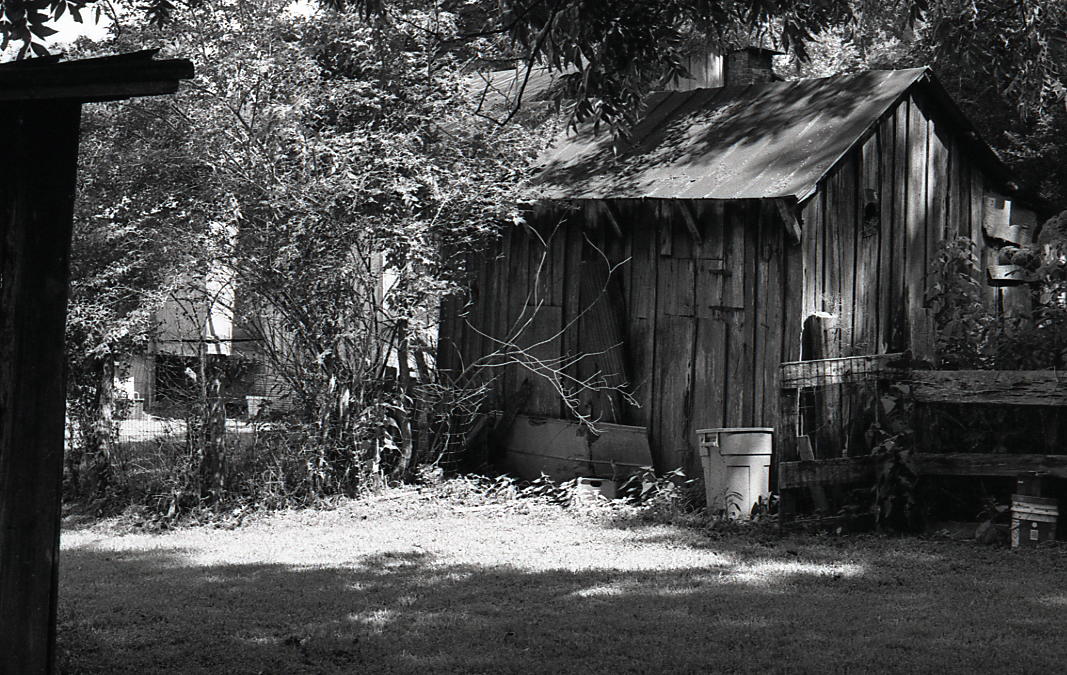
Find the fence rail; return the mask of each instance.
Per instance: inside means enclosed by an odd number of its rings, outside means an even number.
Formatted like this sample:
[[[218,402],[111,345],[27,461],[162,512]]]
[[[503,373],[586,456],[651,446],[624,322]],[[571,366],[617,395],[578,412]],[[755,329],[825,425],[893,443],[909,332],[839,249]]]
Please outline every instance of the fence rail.
[[[1067,373],[1055,371],[987,371],[969,370],[947,371],[912,369],[905,353],[785,363],[781,365],[781,393],[785,405],[779,430],[778,488],[782,498],[783,521],[794,516],[799,492],[808,489],[817,502],[824,485],[872,484],[877,478],[878,464],[868,448],[852,454],[849,444],[864,424],[878,418],[880,398],[887,387],[906,383],[911,400],[918,404],[989,405],[1001,406],[1050,407],[1067,406]],[[913,452],[910,459],[920,475],[941,476],[1010,477],[1037,471],[1067,479],[1067,455],[1051,454],[947,452],[939,445],[940,452]],[[869,408],[874,412],[866,419],[855,410]],[[929,409],[924,405],[916,409],[923,421]],[[817,446],[816,456],[801,450]]]
[[[856,383],[874,377],[901,377],[907,373],[907,355],[899,353],[879,355],[836,358],[782,363],[781,368],[781,385],[783,389],[797,389],[847,383]]]

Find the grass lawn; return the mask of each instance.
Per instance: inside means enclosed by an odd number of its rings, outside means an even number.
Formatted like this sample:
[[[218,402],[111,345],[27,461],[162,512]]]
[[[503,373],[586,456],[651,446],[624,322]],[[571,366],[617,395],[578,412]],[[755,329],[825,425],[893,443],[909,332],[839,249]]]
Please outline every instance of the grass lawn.
[[[60,673],[249,673],[865,673],[1059,673],[1067,671],[1067,548],[1056,546],[1017,552],[960,541],[868,536],[778,536],[756,531],[719,537],[680,527],[642,523],[624,509],[576,512],[530,499],[474,503],[406,488],[325,511],[290,512],[260,517],[232,530],[200,527],[159,534],[138,533],[117,521],[67,525],[63,531],[58,645]]]

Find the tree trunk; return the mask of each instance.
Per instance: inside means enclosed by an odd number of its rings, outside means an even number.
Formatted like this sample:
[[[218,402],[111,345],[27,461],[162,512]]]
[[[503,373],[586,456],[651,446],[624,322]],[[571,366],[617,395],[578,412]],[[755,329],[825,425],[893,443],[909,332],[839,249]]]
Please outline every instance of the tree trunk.
[[[413,401],[409,363],[409,337],[406,322],[401,321],[398,326],[397,352],[398,356],[398,382],[401,398],[397,422],[401,433],[401,441],[400,445],[401,455],[394,470],[394,476],[401,478],[406,475],[411,465],[413,456],[413,442],[409,408]]]
[[[115,438],[114,411],[114,389],[115,367],[113,356],[107,354],[97,362],[95,369],[97,373],[97,388],[95,412],[89,444],[85,458],[84,484],[82,494],[90,498],[104,497],[111,486],[112,462],[112,451]]]
[[[221,394],[221,368],[201,349],[200,370],[202,412],[200,442],[200,468],[201,496],[208,496],[212,502],[217,502],[222,496],[224,489],[224,448],[225,416],[224,405]]]

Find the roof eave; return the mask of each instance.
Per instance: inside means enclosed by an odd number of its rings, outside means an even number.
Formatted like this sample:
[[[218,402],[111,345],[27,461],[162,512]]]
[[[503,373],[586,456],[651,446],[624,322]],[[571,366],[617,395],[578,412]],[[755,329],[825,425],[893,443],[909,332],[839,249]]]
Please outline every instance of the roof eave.
[[[1017,178],[1009,167],[983,138],[977,129],[941,83],[930,68],[926,68],[926,74],[922,80],[922,84],[957,126],[959,131],[959,137],[966,148],[974,157],[975,162],[986,172],[986,177],[991,180],[998,189],[1010,194],[1018,191]]]
[[[130,54],[66,62],[59,62],[48,59],[34,59],[0,65],[0,101],[33,100],[68,100],[84,102],[110,101],[134,97],[176,93],[181,80],[193,78],[194,72],[193,64],[186,59],[152,60],[158,50],[147,50]]]

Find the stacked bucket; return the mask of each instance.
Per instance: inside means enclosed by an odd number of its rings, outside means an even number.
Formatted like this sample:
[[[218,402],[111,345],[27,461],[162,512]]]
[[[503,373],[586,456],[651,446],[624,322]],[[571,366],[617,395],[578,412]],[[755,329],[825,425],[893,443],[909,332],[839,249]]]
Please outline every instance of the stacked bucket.
[[[1051,477],[1043,474],[1030,474],[1018,477],[1016,494],[1012,494],[1011,548],[1027,547],[1050,541],[1055,541],[1058,517],[1058,500],[1047,496],[1050,488]]]

